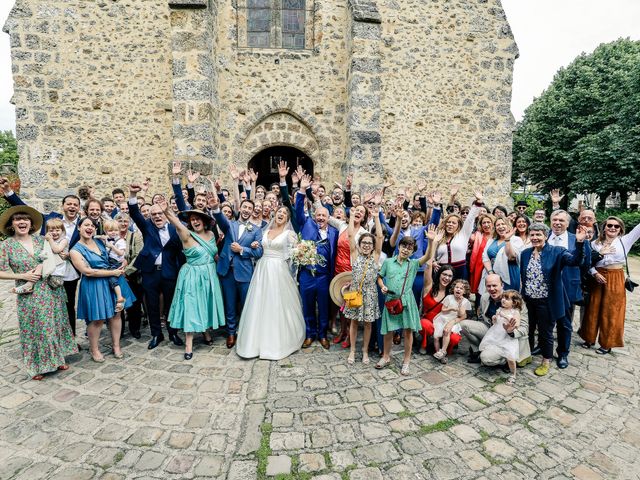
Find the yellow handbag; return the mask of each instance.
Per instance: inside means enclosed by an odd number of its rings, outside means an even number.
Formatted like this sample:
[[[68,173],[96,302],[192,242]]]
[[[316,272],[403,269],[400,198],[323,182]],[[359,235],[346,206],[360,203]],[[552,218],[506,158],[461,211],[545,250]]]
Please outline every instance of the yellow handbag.
[[[364,279],[365,279],[369,263],[368,261],[365,265],[365,269],[359,286],[358,290],[353,290],[347,291],[343,293],[343,298],[345,302],[345,308],[357,308],[362,307],[363,303],[363,297],[362,290]]]

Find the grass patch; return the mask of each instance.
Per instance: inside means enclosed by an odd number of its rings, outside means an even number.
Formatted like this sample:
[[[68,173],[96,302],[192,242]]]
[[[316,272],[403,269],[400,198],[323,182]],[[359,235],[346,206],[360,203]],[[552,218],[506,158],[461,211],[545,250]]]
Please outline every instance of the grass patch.
[[[358,467],[354,464],[350,464],[352,465],[348,465],[341,474],[341,480],[350,480],[349,477],[349,473],[353,470],[357,468]]]
[[[476,400],[479,403],[485,406],[489,406],[490,404],[479,396],[478,394],[472,396],[472,399]]]
[[[325,460],[326,468],[331,469],[332,467],[332,461],[329,453],[328,452],[324,452],[323,455]]]
[[[421,425],[417,435],[424,435],[432,433],[437,432],[445,431],[460,423],[457,419],[448,419],[447,420],[443,420],[434,424],[428,425]]]
[[[267,478],[266,473],[268,458],[272,452],[270,446],[270,438],[273,428],[270,423],[263,423],[261,426],[262,438],[261,436],[260,446],[256,453],[256,458],[258,462],[257,473],[258,478],[262,480]]]
[[[295,366],[291,363],[287,363],[289,364],[282,364],[281,363],[280,368],[292,368]]]
[[[402,419],[403,418],[408,418],[413,417],[416,415],[415,413],[405,409],[406,410],[401,411],[397,413],[397,416]]]
[[[481,437],[481,439],[483,442],[489,439],[490,437],[490,436],[485,430],[481,430],[480,429],[479,434]]]
[[[485,452],[481,452],[482,455],[490,462],[492,466],[495,465],[500,465],[506,463],[493,457]]]

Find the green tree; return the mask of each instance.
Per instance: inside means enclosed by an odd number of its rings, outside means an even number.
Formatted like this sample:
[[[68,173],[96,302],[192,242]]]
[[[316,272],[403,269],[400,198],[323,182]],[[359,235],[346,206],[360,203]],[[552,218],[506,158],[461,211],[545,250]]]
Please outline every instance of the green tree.
[[[17,166],[18,160],[18,154],[16,138],[11,131],[7,130],[8,131],[0,131],[0,164],[8,163]]]
[[[526,109],[523,120],[517,124],[513,144],[514,164],[513,182],[523,173],[532,182],[547,190],[558,187],[571,196],[584,191],[597,193],[603,201],[610,193],[619,192],[625,209],[627,193],[640,190],[640,42],[622,38],[614,42],[598,46],[592,54],[581,54],[568,67],[559,69],[548,89]]]

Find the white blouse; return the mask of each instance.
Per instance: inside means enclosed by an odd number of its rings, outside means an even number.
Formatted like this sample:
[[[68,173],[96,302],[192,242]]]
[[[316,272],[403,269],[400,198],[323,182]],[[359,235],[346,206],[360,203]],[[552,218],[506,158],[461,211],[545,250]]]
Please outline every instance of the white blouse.
[[[603,259],[596,263],[596,267],[604,267],[615,264],[624,264],[626,260],[625,257],[625,250],[628,256],[628,254],[632,246],[640,237],[640,224],[638,224],[632,231],[621,237],[615,238],[611,244],[614,249],[612,253],[605,254]],[[602,249],[604,245],[594,240],[591,244],[592,248],[598,252]],[[596,269],[591,267],[590,272],[592,275],[596,273]]]
[[[465,261],[470,237],[473,232],[476,219],[481,209],[475,205],[472,205],[460,231],[453,238],[450,243],[451,254],[451,258],[449,258],[447,250],[447,244],[443,241],[438,247],[436,253],[436,260],[439,264],[454,263]]]

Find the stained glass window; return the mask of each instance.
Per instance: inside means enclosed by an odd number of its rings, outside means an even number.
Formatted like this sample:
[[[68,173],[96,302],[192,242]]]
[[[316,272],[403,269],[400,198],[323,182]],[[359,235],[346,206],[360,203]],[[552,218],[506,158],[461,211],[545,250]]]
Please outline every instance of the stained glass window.
[[[265,48],[270,46],[270,37],[272,16],[271,5],[271,0],[247,0],[247,38],[248,46],[253,47],[261,47]]]

